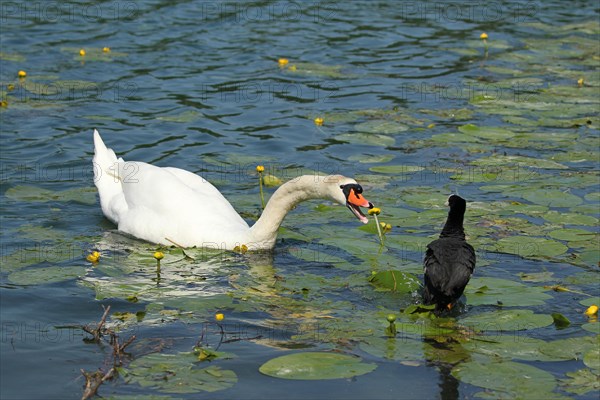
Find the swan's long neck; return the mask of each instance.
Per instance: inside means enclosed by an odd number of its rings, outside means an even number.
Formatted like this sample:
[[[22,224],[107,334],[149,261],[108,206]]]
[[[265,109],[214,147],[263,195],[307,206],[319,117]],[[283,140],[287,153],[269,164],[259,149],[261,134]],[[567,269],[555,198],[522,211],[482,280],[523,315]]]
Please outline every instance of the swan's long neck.
[[[250,228],[250,238],[254,243],[248,243],[249,248],[253,244],[260,248],[272,247],[275,242],[278,229],[287,213],[299,203],[306,200],[322,198],[323,199],[330,199],[331,196],[327,195],[324,182],[327,177],[314,175],[304,175],[287,182],[280,187],[272,196],[268,202],[261,216],[255,224]]]

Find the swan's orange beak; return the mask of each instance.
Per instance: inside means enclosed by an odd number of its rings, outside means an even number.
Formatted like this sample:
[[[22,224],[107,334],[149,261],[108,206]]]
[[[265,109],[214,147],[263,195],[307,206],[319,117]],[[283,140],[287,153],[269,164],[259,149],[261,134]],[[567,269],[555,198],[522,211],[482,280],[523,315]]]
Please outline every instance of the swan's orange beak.
[[[371,208],[373,207],[373,204],[366,200],[362,194],[362,187],[357,184],[348,184],[341,187],[342,188],[346,198],[346,205],[353,213],[362,223],[368,223],[368,218],[361,212],[360,207]]]

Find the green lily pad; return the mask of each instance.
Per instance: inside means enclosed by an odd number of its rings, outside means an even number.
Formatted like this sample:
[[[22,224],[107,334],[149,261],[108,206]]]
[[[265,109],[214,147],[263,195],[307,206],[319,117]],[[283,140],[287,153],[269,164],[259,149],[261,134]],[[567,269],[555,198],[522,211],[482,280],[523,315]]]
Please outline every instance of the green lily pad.
[[[262,373],[272,377],[285,379],[304,380],[338,379],[343,378],[349,378],[365,374],[373,371],[378,366],[373,363],[365,363],[358,357],[337,353],[315,352],[300,352],[286,355],[272,359],[263,364],[258,370]]]
[[[544,272],[540,272],[536,273],[537,272],[530,273],[523,273],[519,274],[521,280],[529,282],[548,282],[558,280],[552,276],[555,274],[552,272],[546,271],[542,271]]]
[[[560,313],[552,313],[551,315],[554,321],[555,326],[559,329],[563,329],[567,327],[571,324],[570,320]]]
[[[600,322],[596,321],[595,322],[591,322],[584,324],[580,327],[583,327],[581,328],[589,332],[596,333],[594,334],[600,335]]]
[[[600,344],[599,337],[597,336],[582,336],[578,337],[574,337],[549,341],[540,346],[540,351],[545,354],[552,357],[563,360],[580,360],[583,358],[584,354],[593,349],[597,349]]]
[[[592,349],[591,349],[585,353],[583,358],[584,364],[588,367],[597,371],[600,371],[600,348],[594,348]]]
[[[72,201],[87,204],[96,204],[96,189],[91,187],[69,189],[62,191],[54,191],[33,186],[25,185],[19,185],[9,188],[5,193],[6,197],[16,201],[39,202],[58,201],[63,202]]]
[[[86,271],[85,267],[70,266],[66,267],[58,266],[49,266],[47,267],[27,268],[12,272],[8,277],[9,281],[17,285],[36,285],[60,282],[78,278],[85,275]]]
[[[420,288],[420,283],[416,276],[405,272],[394,270],[387,271],[381,271],[374,274],[368,280],[375,286],[383,290],[389,290],[404,293],[412,293]]]
[[[406,131],[410,128],[403,124],[394,121],[382,120],[371,120],[357,125],[353,128],[358,132],[379,134],[392,135]]]
[[[387,147],[395,144],[395,138],[390,136],[379,134],[355,133],[348,133],[346,134],[342,134],[335,136],[335,140],[336,140],[353,144],[377,146]]]
[[[552,374],[533,366],[511,361],[497,362],[486,362],[472,361],[466,363],[460,364],[453,368],[452,375],[462,382],[487,389],[497,391],[510,398],[553,398],[552,392],[556,385],[556,381]]]
[[[552,210],[545,212],[541,215],[544,219],[552,223],[557,224],[572,225],[595,226],[599,224],[599,219],[592,216],[583,214],[575,213],[563,213]]]
[[[192,110],[188,110],[190,111],[185,111],[177,115],[167,116],[160,116],[156,119],[168,122],[184,123],[188,123],[193,121],[201,117],[201,115],[198,111]]]
[[[516,193],[521,197],[535,204],[537,204],[552,207],[573,207],[580,204],[584,201],[579,197],[570,193],[556,189],[536,189],[526,188],[522,192]]]
[[[552,298],[542,287],[531,286],[525,285],[519,282],[499,278],[483,277],[473,277],[465,289],[465,295],[467,299],[467,304],[472,305],[486,305],[519,306],[527,306],[542,305],[548,300]]]
[[[506,155],[496,154],[491,156],[480,158],[471,162],[472,165],[489,166],[502,166],[517,165],[525,167],[531,167],[547,169],[568,169],[568,167],[562,164],[546,159],[512,155]]]
[[[531,310],[512,309],[510,310],[501,310],[473,315],[470,315],[460,320],[461,324],[468,326],[481,331],[514,331],[535,329],[547,326],[553,324],[553,319],[550,315],[542,314],[536,314]]]
[[[568,247],[557,241],[545,238],[525,236],[510,236],[498,240],[495,246],[497,252],[517,255],[524,258],[531,257],[554,257],[565,253],[568,249]]]
[[[580,301],[580,305],[581,304],[587,307],[594,305],[600,306],[600,297],[598,296],[592,296]],[[596,276],[597,278],[597,274],[596,272]]]
[[[401,174],[412,173],[421,171],[425,169],[424,167],[413,165],[389,165],[385,166],[376,166],[369,168],[370,171],[375,172],[394,175]]]
[[[348,158],[349,161],[354,161],[367,164],[372,163],[386,163],[392,160],[394,156],[389,154],[371,155],[357,154],[359,155],[353,155]]]
[[[181,393],[214,392],[230,388],[237,383],[237,376],[234,371],[222,369],[216,366],[210,366],[202,369],[193,367],[198,360],[197,356],[193,353],[165,354],[153,353],[136,359],[130,363],[126,371],[128,380],[143,387],[149,387],[165,393]]]
[[[567,241],[577,241],[586,240],[597,239],[597,235],[593,232],[581,229],[569,228],[564,228],[551,231],[548,235],[555,239]]]
[[[485,336],[476,336],[471,340],[461,344],[465,349],[472,352],[486,355],[490,357],[499,358],[510,360],[515,359],[527,361],[560,361],[561,359],[552,357],[545,354],[540,351],[540,347],[547,342],[540,339],[535,339],[523,334],[509,334],[507,335]]]
[[[507,140],[515,136],[517,134],[505,128],[493,127],[480,127],[476,125],[472,124],[468,124],[460,127],[458,129],[461,133],[479,138],[493,140]]]
[[[596,391],[600,390],[600,374],[589,369],[582,369],[574,372],[567,372],[566,375],[571,379],[562,379],[560,382],[561,387],[566,391],[579,395],[583,395],[593,391]]]

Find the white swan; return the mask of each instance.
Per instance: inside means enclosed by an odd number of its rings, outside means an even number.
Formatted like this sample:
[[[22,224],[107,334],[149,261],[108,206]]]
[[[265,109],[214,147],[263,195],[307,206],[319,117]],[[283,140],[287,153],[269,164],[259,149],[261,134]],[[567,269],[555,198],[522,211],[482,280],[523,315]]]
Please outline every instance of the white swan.
[[[368,223],[367,219],[358,207],[373,207],[361,194],[363,189],[355,180],[339,175],[322,176],[304,175],[285,183],[272,195],[261,216],[251,228],[214,186],[200,176],[182,169],[167,167],[159,167],[136,161],[127,162],[117,157],[112,149],[106,147],[97,130],[94,130],[94,181],[99,193],[101,207],[104,215],[118,226],[119,230],[150,242],[169,245],[175,243],[185,247],[200,247],[231,250],[238,246],[245,245],[251,250],[270,249],[274,247],[278,229],[286,214],[300,202],[312,199],[328,199],[347,206],[361,222]]]

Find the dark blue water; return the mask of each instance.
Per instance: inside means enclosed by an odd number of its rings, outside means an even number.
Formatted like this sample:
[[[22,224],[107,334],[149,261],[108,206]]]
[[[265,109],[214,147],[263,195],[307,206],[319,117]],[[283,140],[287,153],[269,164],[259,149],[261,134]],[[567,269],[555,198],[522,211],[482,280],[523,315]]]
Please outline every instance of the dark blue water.
[[[483,49],[467,43],[478,42],[481,31],[510,47],[523,48],[525,38],[546,38],[532,23],[567,25],[598,19],[596,2],[459,2],[455,3],[378,1],[322,2],[275,2],[157,1],[42,2],[19,1],[1,2],[1,95],[9,104],[0,111],[1,272],[0,300],[1,398],[6,399],[53,399],[80,398],[84,381],[80,371],[110,367],[111,347],[83,342],[84,334],[77,326],[100,320],[103,305],[122,312],[142,311],[151,301],[132,303],[116,296],[99,299],[84,281],[109,280],[111,274],[94,270],[84,256],[102,242],[115,244],[104,236],[113,227],[103,216],[93,193],[84,193],[92,187],[92,130],[98,129],[106,141],[123,158],[188,169],[215,183],[250,221],[258,211],[255,165],[266,164],[269,172],[284,179],[311,172],[341,173],[347,176],[373,175],[370,164],[357,161],[362,157],[393,155],[395,164],[462,168],[470,149],[414,145],[438,133],[453,132],[462,124],[502,125],[502,117],[476,110],[467,119],[433,118],[422,110],[471,108],[472,87],[464,82],[482,75]],[[291,340],[298,328],[280,310],[228,310],[229,328],[243,337],[220,347],[238,357],[221,365],[236,372],[239,383],[226,391],[181,396],[185,398],[394,398],[470,398],[481,389],[454,380],[444,368],[423,362],[416,366],[382,360],[354,348],[366,361],[379,363],[376,372],[350,379],[312,382],[278,380],[258,373],[258,366],[283,352],[275,343]],[[300,206],[297,215],[286,219],[285,226],[307,237],[296,242],[293,235],[279,246],[272,258],[257,264],[285,277],[302,270],[331,280],[342,275],[326,263],[298,261],[293,252],[310,253],[330,233],[319,226],[328,223],[339,229],[341,241],[362,241],[366,234],[356,229],[355,221],[325,215],[321,223],[308,206]],[[206,323],[214,329],[211,317],[217,303],[188,320],[176,318],[124,328],[123,335],[137,334],[134,356],[147,353],[151,342],[167,353],[191,350]],[[585,271],[593,274],[583,289],[598,296],[598,267],[524,260],[492,253],[486,275],[513,279],[518,272],[551,268],[560,279]],[[383,144],[343,139],[356,124],[369,119],[351,113],[366,110],[395,110],[406,115],[396,121],[411,127]],[[230,275],[252,275],[256,262],[228,257],[194,271],[212,283],[178,286],[178,290],[211,293],[231,291]],[[448,175],[423,175],[395,181],[387,187],[367,183],[369,199],[390,208],[398,206],[405,186],[425,186],[448,192],[457,186]],[[351,309],[397,308],[398,297],[369,292],[369,286],[353,292],[325,286],[332,298],[345,300]],[[31,267],[84,268],[80,278],[28,285],[8,279],[9,273]],[[100,391],[103,396],[161,394],[121,380],[104,384]],[[479,191],[480,181],[460,186],[461,193],[476,202],[497,201],[499,194]],[[581,314],[580,296],[554,298],[552,311]],[[422,251],[402,251],[396,248],[390,256],[419,267]],[[581,335],[580,329],[571,328],[557,333],[549,330],[535,335],[548,339]],[[22,186],[38,187],[38,195],[18,196],[4,194]],[[572,166],[574,172],[598,170],[597,159]],[[277,59],[284,57],[299,65],[296,72],[278,67]],[[572,365],[550,366],[541,365],[560,378]],[[540,73],[546,86],[565,83],[563,78]],[[550,152],[530,147],[519,154],[543,158]],[[597,52],[595,62],[575,65],[583,72],[598,71]],[[316,340],[301,345],[328,350],[332,343]],[[281,321],[283,328],[265,333],[266,320]],[[598,191],[598,185],[574,188],[579,196]],[[319,72],[300,63],[340,67]],[[350,263],[357,262],[352,253],[337,253]],[[313,118],[325,115],[325,126],[316,127]],[[264,343],[247,340],[259,335],[272,338]],[[359,269],[341,269],[369,274],[369,265]],[[24,81],[17,78],[19,69],[28,72]],[[597,125],[586,137],[598,138]],[[598,33],[581,32],[588,37],[598,40]],[[76,195],[66,197],[56,193],[69,190]],[[579,398],[595,398],[595,391]],[[489,63],[497,50],[490,48]],[[496,62],[509,69],[511,62]],[[110,263],[120,265],[115,255]]]

